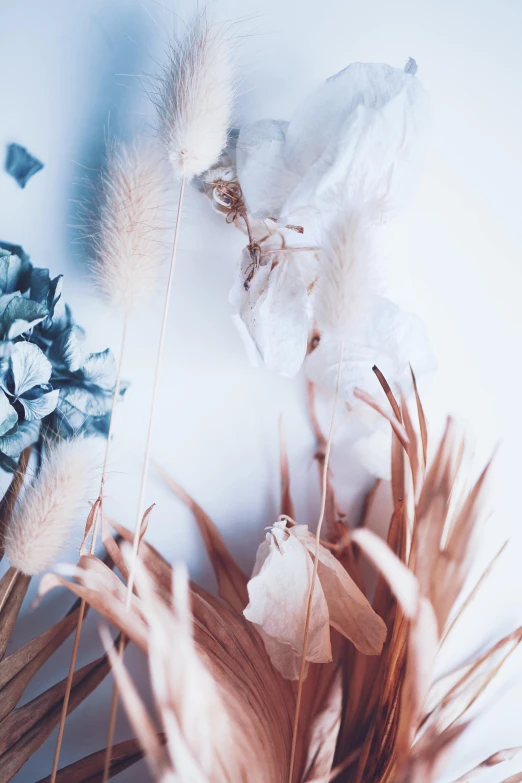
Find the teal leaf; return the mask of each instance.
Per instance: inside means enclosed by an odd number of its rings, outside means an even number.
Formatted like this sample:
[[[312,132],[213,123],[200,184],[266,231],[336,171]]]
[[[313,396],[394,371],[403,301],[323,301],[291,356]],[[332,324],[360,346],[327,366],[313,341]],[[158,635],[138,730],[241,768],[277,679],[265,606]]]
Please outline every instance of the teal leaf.
[[[20,397],[19,401],[23,407],[26,421],[32,421],[41,419],[53,412],[57,406],[60,390],[53,390],[42,394],[32,399]]]
[[[5,393],[1,390],[0,395],[0,437],[11,431],[18,421],[18,415],[16,411],[10,403]]]
[[[12,176],[21,188],[25,187],[30,178],[44,167],[44,164],[36,158],[24,147],[16,143],[10,143],[7,148],[7,155],[5,163],[5,171]]]
[[[18,462],[10,457],[4,454],[0,450],[0,468],[6,472],[11,473],[15,473],[18,468]]]
[[[101,390],[94,392],[79,386],[62,388],[62,393],[60,401],[60,408],[66,407],[71,408],[85,416],[92,416],[97,417],[105,414],[110,406],[110,400],[106,394]]]
[[[17,283],[23,267],[23,261],[17,256],[12,254],[8,251],[4,250],[0,250],[0,290],[4,293],[11,293],[18,290]]]
[[[90,383],[96,384],[106,390],[114,387],[116,375],[116,365],[113,353],[110,349],[97,353],[92,353],[88,355],[81,369],[84,379]]]
[[[7,307],[14,298],[21,298],[21,295],[19,291],[15,292],[7,293],[0,295],[0,318],[3,322],[3,318],[4,314]]]
[[[37,441],[39,436],[41,424],[39,420],[23,421],[12,433],[0,438],[0,452],[11,458],[18,458],[23,450]]]
[[[8,339],[13,339],[19,336],[42,321],[47,316],[47,308],[43,305],[23,297],[17,292],[5,306],[2,317],[3,330]],[[0,296],[0,300],[4,298]]]
[[[14,393],[18,397],[36,386],[48,383],[52,370],[51,362],[47,359],[39,347],[31,343],[25,342],[19,342],[15,344],[11,360],[11,365],[14,382]]]
[[[42,304],[47,304],[50,287],[50,277],[49,270],[45,268],[33,268],[31,278],[30,292],[29,294],[31,299]]]
[[[33,267],[28,254],[26,254],[21,246],[0,241],[0,248],[3,254],[7,251],[15,261],[15,266],[10,267],[11,273],[7,275],[5,281],[8,285],[7,289],[3,289],[3,292],[8,293],[16,291],[24,293],[29,289],[31,276]],[[15,268],[18,270],[16,279],[13,274]],[[20,265],[16,262],[16,258],[21,261]]]
[[[21,259],[23,263],[31,267],[32,268],[29,255],[23,250],[22,246],[10,243],[4,241],[0,241],[0,249],[8,251],[12,255],[16,255]],[[17,289],[20,290],[28,290],[26,289]]]
[[[35,301],[46,306],[50,315],[52,315],[56,304],[60,298],[62,293],[62,284],[63,276],[59,275],[51,280],[49,270],[44,268],[33,268],[31,277],[30,294],[30,298]]]
[[[71,372],[76,372],[81,368],[84,358],[84,354],[81,342],[83,336],[83,332],[79,326],[73,326],[68,329],[54,341],[50,351],[50,357],[52,361],[64,366]]]

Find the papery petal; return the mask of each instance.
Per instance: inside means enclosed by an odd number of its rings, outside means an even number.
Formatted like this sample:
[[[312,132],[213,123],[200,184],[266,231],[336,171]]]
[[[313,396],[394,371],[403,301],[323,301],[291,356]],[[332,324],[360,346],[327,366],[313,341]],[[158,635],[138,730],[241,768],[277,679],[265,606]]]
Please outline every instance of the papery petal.
[[[307,607],[313,569],[313,564],[306,548],[301,540],[284,530],[272,528],[271,543],[264,542],[257,563],[258,572],[248,583],[249,604],[244,611],[244,617],[262,629],[263,637],[270,636],[272,641],[266,647],[273,664],[285,676],[299,676],[298,666],[294,666],[295,660],[291,651],[299,657],[303,647]],[[332,659],[331,651],[328,608],[320,580],[316,579],[313,593],[306,660],[317,662],[326,662]]]
[[[11,359],[11,364],[14,381],[14,390],[16,395],[19,396],[38,386],[47,384],[50,378],[52,370],[52,365],[38,346],[34,344],[26,342],[17,342],[14,347]]]
[[[416,163],[417,141],[425,112],[424,90],[413,75],[387,65],[354,63],[330,79],[298,109],[287,129],[284,153],[288,168],[302,175],[302,180],[285,206],[291,211],[312,204],[322,210],[330,210],[331,193],[340,187],[346,200],[358,205],[375,204],[378,213],[393,206],[403,193]]]
[[[39,420],[47,416],[54,411],[57,405],[60,392],[56,389],[42,394],[32,399],[20,397],[19,401],[23,408],[26,421],[32,421]]]
[[[398,306],[384,297],[375,296],[370,316],[354,331],[344,337],[343,354],[343,364],[340,383],[340,393],[343,399],[353,401],[353,388],[358,387],[370,393],[380,392],[380,386],[372,370],[373,365],[377,365],[391,385],[409,381],[410,364],[421,376],[435,370],[435,363],[425,328],[421,320],[415,316],[402,312]],[[342,335],[324,330],[318,347],[308,356],[306,364],[308,377],[316,383],[334,391],[336,387]]]
[[[246,250],[236,283],[230,294],[230,301],[246,330],[241,329],[242,336],[248,345],[250,338],[267,368],[286,376],[292,377],[300,370],[306,354],[309,326],[309,288],[304,272],[310,254],[305,251],[271,254],[267,264],[259,267],[247,292],[244,288],[245,272],[251,263],[249,254]],[[252,358],[253,350],[250,344],[249,352]]]
[[[330,625],[351,641],[365,655],[375,655],[381,652],[388,631],[383,620],[377,615],[364,595],[338,560],[325,548],[325,547],[319,546],[318,577],[325,595],[328,608]],[[302,531],[302,526],[298,526],[289,532],[299,538],[312,556],[316,546],[315,537]]]
[[[297,652],[291,644],[282,643],[281,641],[265,633],[261,626],[256,625],[257,630],[263,641],[266,650],[273,665],[277,670],[285,679],[294,680],[298,680],[300,676],[301,663],[302,657],[301,652]],[[306,678],[308,670],[308,660],[306,661],[304,674]]]
[[[256,218],[279,217],[282,206],[300,179],[286,167],[283,154],[284,150],[286,129],[288,122],[267,119],[243,126],[240,130],[236,153],[237,173],[249,215]]]

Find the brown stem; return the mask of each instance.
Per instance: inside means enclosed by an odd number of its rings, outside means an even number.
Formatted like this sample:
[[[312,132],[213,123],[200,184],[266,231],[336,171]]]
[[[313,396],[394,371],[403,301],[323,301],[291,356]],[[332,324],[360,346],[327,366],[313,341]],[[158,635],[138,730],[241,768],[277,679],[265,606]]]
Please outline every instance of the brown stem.
[[[114,415],[121,385],[121,374],[127,334],[127,316],[125,316],[123,324],[121,344],[116,379],[113,394],[107,438],[99,494],[100,503],[94,521],[90,549],[91,554],[95,553],[98,531],[98,521],[103,513],[103,497],[115,416]],[[82,598],[79,611],[65,692],[63,701],[57,741],[53,761],[50,783],[56,783],[59,762],[72,687],[73,679],[86,607],[86,600]]]
[[[337,379],[332,415],[323,468],[321,508],[317,527],[314,554],[313,571],[308,596],[302,654],[293,731],[288,783],[293,783],[293,775],[294,771],[299,720],[305,671],[313,595],[318,568],[319,558],[320,536],[325,514],[328,485],[328,471],[333,435],[342,367],[344,347],[344,342],[341,342]]]
[[[154,429],[157,398],[159,388],[167,326],[172,290],[173,276],[178,244],[180,223],[186,180],[182,179],[180,188],[173,244],[165,297],[161,328],[158,346],[147,435],[138,506],[137,520],[134,535],[126,596],[125,609],[129,610],[133,593],[142,519],[144,512],[145,499],[151,456],[152,437]],[[118,689],[115,682],[109,719],[108,739],[103,776],[103,783],[107,783],[110,769],[118,703]],[[122,633],[118,651],[119,657],[123,656],[125,639]]]

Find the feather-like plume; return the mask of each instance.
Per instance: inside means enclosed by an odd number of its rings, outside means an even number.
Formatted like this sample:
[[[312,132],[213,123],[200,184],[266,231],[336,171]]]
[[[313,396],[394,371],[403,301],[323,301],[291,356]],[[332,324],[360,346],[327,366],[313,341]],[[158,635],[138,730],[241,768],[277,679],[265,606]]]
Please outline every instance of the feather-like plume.
[[[184,39],[171,45],[169,56],[169,62],[161,81],[159,100],[160,133],[176,177],[180,180],[178,203],[171,258],[166,286],[162,322],[158,343],[148,430],[145,449],[132,554],[127,585],[126,608],[130,607],[132,596],[149,468],[158,390],[164,350],[185,187],[191,178],[201,173],[216,161],[226,143],[233,97],[231,60],[227,41],[222,32],[211,28],[205,12],[196,15],[190,25]],[[109,718],[108,747],[102,781],[106,783],[109,774],[118,700],[118,691],[115,685]],[[124,645],[122,637],[118,652],[123,655]]]
[[[169,48],[169,60],[160,81],[158,101],[160,135],[177,178],[187,180],[199,175],[215,163],[226,143],[234,92],[232,77],[233,73],[229,42],[222,29],[210,25],[206,11],[197,13],[189,24],[185,37],[174,41]]]
[[[36,575],[50,569],[66,543],[78,510],[85,501],[89,483],[89,474],[92,467],[92,455],[89,442],[82,439],[60,442],[49,448],[34,484],[28,487],[16,506],[5,533],[5,552],[13,567],[27,575]]]
[[[164,227],[162,205],[165,180],[161,170],[159,156],[151,144],[145,141],[138,141],[129,145],[111,142],[108,147],[106,164],[101,174],[98,229],[93,236],[95,259],[93,267],[94,275],[99,288],[111,305],[128,313],[143,305],[155,291],[159,270],[166,251],[161,237]]]
[[[343,336],[351,326],[358,325],[368,312],[371,299],[378,292],[379,284],[374,235],[375,229],[362,211],[346,216],[343,212],[343,219],[328,230],[328,239],[320,258],[320,269],[314,295],[314,315],[320,330],[326,329]]]

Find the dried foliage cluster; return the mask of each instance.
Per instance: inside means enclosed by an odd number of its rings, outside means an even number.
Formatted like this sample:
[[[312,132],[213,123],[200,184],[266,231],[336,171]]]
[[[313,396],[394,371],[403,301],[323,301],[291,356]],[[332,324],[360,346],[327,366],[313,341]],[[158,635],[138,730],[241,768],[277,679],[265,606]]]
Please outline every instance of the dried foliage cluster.
[[[484,579],[465,598],[462,594],[478,547],[488,469],[463,491],[462,445],[450,420],[438,446],[428,443],[428,429],[413,373],[409,402],[396,391],[404,382],[414,344],[426,355],[414,322],[375,290],[374,240],[378,225],[401,199],[425,100],[411,59],[403,71],[388,66],[355,64],[330,79],[289,123],[269,120],[231,131],[233,76],[227,36],[199,12],[183,37],[172,44],[157,90],[159,126],[156,141],[110,146],[100,178],[96,223],[89,229],[99,289],[121,316],[121,352],[109,384],[104,379],[109,353],[84,355],[67,308],[57,321],[60,279],[51,280],[11,246],[0,252],[4,273],[3,421],[0,450],[15,475],[0,505],[0,539],[11,566],[0,581],[0,782],[9,781],[58,726],[52,774],[38,783],[103,783],[145,756],[153,777],[162,783],[327,783],[430,783],[440,774],[446,755],[470,723],[470,709],[522,639],[520,628],[443,678],[434,678],[436,658]],[[151,509],[144,509],[185,185],[196,176],[229,222],[242,226],[248,237],[232,297],[237,323],[257,358],[283,374],[294,375],[306,359],[310,378],[336,393],[329,438],[319,429],[310,382],[310,411],[322,481],[322,511],[315,536],[295,519],[286,454],[281,452],[281,509],[260,546],[251,578],[241,571],[209,516],[168,476],[163,478],[194,514],[217,578],[219,597],[190,582],[183,568],[174,569],[144,538]],[[106,518],[104,491],[129,318],[154,293],[165,249],[163,208],[167,170],[180,186],[171,257],[161,305],[161,324],[134,530]],[[373,496],[369,497],[364,518],[353,531],[339,510],[328,466],[337,398],[371,409],[391,433],[391,514],[385,542],[367,527]],[[4,658],[31,577],[52,569],[84,497],[89,468],[88,445],[76,436],[92,427],[108,434],[101,479],[87,519],[78,566],[42,577],[40,595],[61,586],[77,597],[67,616]],[[111,670],[115,680],[105,748],[60,770],[60,756],[67,715],[95,689]],[[34,675],[73,632],[74,643],[68,676],[19,708],[18,704]],[[118,632],[115,642],[106,624],[101,630],[107,653],[76,670],[84,616],[91,606]],[[147,656],[156,714],[150,715],[125,666],[124,651],[130,641]],[[40,419],[64,409],[58,431],[69,440],[40,444]],[[122,700],[137,738],[113,745],[118,700]],[[464,781],[514,755],[519,748],[497,752],[459,780]],[[357,388],[370,377],[383,401]],[[100,531],[106,558],[95,555]],[[385,373],[373,366],[375,357],[383,358]]]
[[[441,679],[434,679],[434,665],[441,648],[480,587],[481,580],[463,602],[461,594],[473,561],[483,516],[483,494],[489,467],[456,502],[454,491],[459,484],[462,450],[450,420],[442,439],[428,460],[428,433],[420,400],[413,411],[405,402],[398,403],[389,391],[390,411],[372,398],[366,398],[390,423],[394,432],[392,495],[394,506],[385,543],[366,527],[372,498],[360,527],[353,532],[339,516],[333,488],[328,481],[327,536],[322,544],[365,594],[363,560],[373,565],[379,576],[371,605],[387,626],[386,642],[380,655],[367,656],[336,631],[332,631],[332,660],[328,663],[310,663],[304,685],[292,781],[308,783],[330,780],[372,782],[397,781],[430,783],[441,770],[446,754],[470,723],[468,711],[522,639],[521,628]],[[83,555],[71,581],[49,574],[42,581],[42,593],[61,584],[89,603],[147,654],[157,715],[149,715],[121,660],[110,650],[110,637],[105,638],[128,715],[156,780],[290,782],[290,761],[295,719],[297,684],[283,677],[272,664],[270,654],[256,628],[243,616],[249,601],[248,578],[232,558],[218,530],[206,514],[174,481],[162,475],[175,494],[192,509],[216,575],[219,598],[190,582],[181,569],[174,570],[154,548],[142,540],[135,594],[130,611],[125,610],[125,584],[109,567],[91,555]],[[126,542],[121,549],[108,537],[104,541],[125,580],[132,532],[114,522],[115,532]],[[286,458],[283,453],[281,519],[289,520],[293,512]],[[512,757],[518,748],[496,753],[459,781]],[[84,781],[82,761],[61,773],[67,781]],[[325,439],[315,423],[318,442],[318,460],[324,459]],[[130,764],[136,749],[131,746],[127,759]]]

